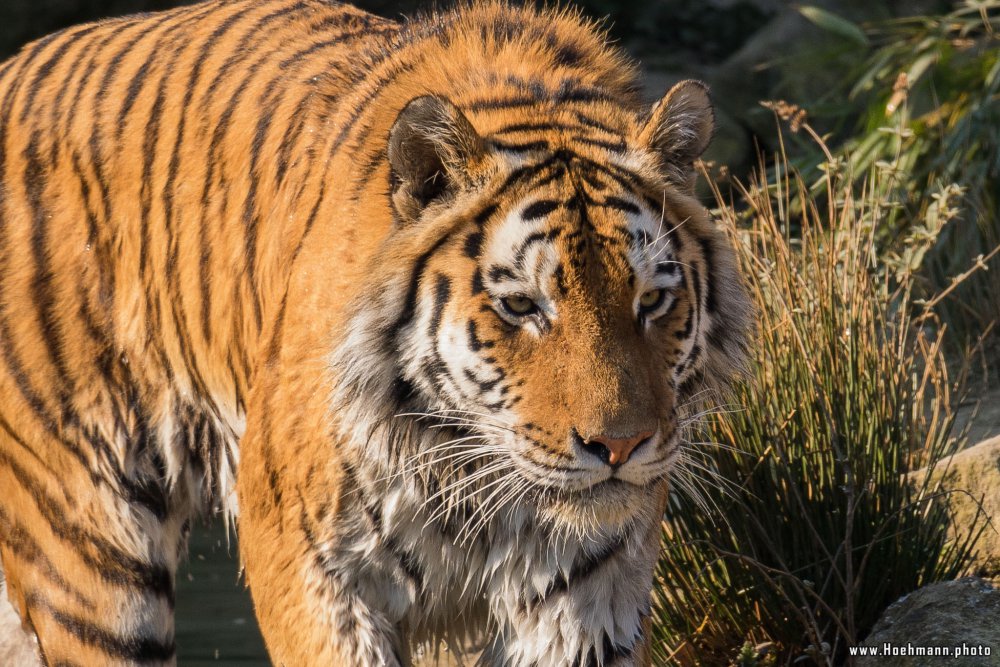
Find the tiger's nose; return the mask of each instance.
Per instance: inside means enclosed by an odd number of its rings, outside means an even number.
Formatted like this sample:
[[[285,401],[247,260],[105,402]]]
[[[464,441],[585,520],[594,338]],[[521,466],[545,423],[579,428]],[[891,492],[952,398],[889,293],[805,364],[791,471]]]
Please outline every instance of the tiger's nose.
[[[593,436],[588,440],[583,442],[583,450],[598,458],[608,465],[617,466],[624,464],[637,447],[654,435],[653,431],[644,431],[637,434],[623,438],[606,435]]]

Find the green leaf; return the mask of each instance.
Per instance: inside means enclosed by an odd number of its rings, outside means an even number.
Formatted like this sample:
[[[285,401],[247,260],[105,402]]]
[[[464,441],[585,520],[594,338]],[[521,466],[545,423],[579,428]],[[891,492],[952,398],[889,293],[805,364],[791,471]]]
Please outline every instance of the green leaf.
[[[808,20],[823,30],[830,32],[864,47],[870,46],[868,38],[862,29],[856,24],[833,13],[815,6],[804,5],[797,8],[800,13]]]

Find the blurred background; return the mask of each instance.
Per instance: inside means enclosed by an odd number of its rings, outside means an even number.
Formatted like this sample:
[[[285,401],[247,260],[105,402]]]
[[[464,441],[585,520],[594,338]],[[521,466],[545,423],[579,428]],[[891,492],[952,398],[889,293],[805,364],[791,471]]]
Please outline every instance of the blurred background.
[[[1000,395],[995,388],[1000,359],[996,322],[1000,314],[1000,234],[1000,0],[630,0],[576,0],[586,15],[605,20],[610,34],[642,64],[649,99],[656,99],[675,81],[692,76],[710,83],[717,108],[717,134],[707,155],[701,192],[706,204],[753,232],[773,215],[772,228],[796,249],[818,233],[861,234],[872,254],[867,269],[830,264],[838,282],[844,274],[906,291],[867,292],[867,287],[830,305],[821,294],[811,307],[842,313],[857,297],[879,302],[870,344],[876,353],[886,345],[883,333],[911,326],[908,313],[919,312],[920,333],[942,343],[930,354],[900,345],[890,363],[905,370],[888,389],[878,382],[894,374],[880,353],[847,368],[835,354],[828,362],[809,360],[793,378],[784,361],[800,353],[768,339],[757,357],[763,387],[787,388],[804,377],[829,379],[828,390],[858,386],[869,392],[851,398],[837,395],[835,408],[874,404],[888,391],[902,402],[885,404],[857,451],[864,465],[884,466],[859,493],[874,503],[863,527],[870,537],[898,501],[898,515],[911,505],[910,491],[898,482],[921,438],[938,443],[913,459],[933,462],[946,453],[996,434],[1000,426]],[[814,435],[827,425],[834,448],[859,432],[836,433],[826,415],[788,435],[788,421],[823,388],[809,383],[770,413],[718,420],[712,439],[754,451],[754,467],[729,469],[708,457],[698,464],[742,488],[762,469],[767,475],[753,498],[719,497],[731,517],[758,514],[767,530],[738,536],[706,517],[714,508],[682,503],[670,530],[715,550],[664,554],[664,577],[679,582],[695,570],[703,577],[680,584],[682,605],[665,593],[661,604],[662,664],[839,664],[845,646],[866,635],[883,609],[896,597],[932,580],[952,577],[968,566],[968,553],[945,550],[946,511],[931,522],[922,513],[919,541],[900,539],[874,560],[866,579],[837,594],[825,574],[801,575],[807,569],[836,570],[845,551],[837,540],[862,529],[836,522],[855,521],[855,511],[843,512],[844,490],[857,481],[861,467],[840,478],[841,455],[814,470],[809,455],[833,451]],[[217,523],[194,532],[190,560],[178,576],[178,640],[180,665],[267,665],[248,597],[238,580],[236,546]],[[35,38],[78,22],[186,4],[177,0],[0,0],[0,60]],[[746,597],[761,580],[760,572],[718,554],[747,553],[788,571],[790,585],[814,595],[815,581],[826,578],[817,594],[831,602],[807,631],[797,628],[780,597]],[[402,18],[432,4],[416,1],[363,0],[354,4],[384,16]],[[783,431],[804,464],[797,479],[784,479],[788,460],[770,460],[774,435]],[[758,498],[784,497],[788,485],[801,485],[810,507],[754,506]],[[807,329],[823,318],[811,318],[800,333],[834,349],[844,329]],[[774,304],[772,291],[784,284],[765,267],[758,294],[762,313]],[[793,301],[822,271],[813,267],[806,278],[787,279],[785,299]],[[816,533],[796,534],[812,517],[830,529],[828,543],[816,545]],[[779,394],[747,390],[743,405],[765,405]],[[979,383],[975,395],[948,390],[956,376]],[[829,220],[804,228],[807,207],[829,211]],[[791,202],[780,184],[796,174],[801,203]],[[848,633],[831,618],[847,609],[859,615]],[[928,426],[918,416],[930,404],[948,415]],[[935,367],[935,399],[923,394],[929,367]],[[779,308],[767,336],[787,324],[790,315]],[[766,662],[756,645],[777,647],[778,662]],[[901,570],[907,548],[914,554],[910,574],[886,577]],[[926,380],[912,396],[905,386],[921,372]],[[869,455],[899,446],[899,460]],[[728,609],[724,621],[707,621],[720,606]],[[760,213],[784,196],[785,209]],[[772,542],[784,530],[791,530],[787,545]],[[976,406],[993,419],[969,419]],[[745,640],[745,661],[732,656]],[[713,543],[719,533],[729,535],[733,543]],[[919,309],[934,303],[933,320]],[[738,184],[757,183],[749,196]],[[731,569],[711,575],[719,562]],[[844,421],[859,419],[848,408]]]

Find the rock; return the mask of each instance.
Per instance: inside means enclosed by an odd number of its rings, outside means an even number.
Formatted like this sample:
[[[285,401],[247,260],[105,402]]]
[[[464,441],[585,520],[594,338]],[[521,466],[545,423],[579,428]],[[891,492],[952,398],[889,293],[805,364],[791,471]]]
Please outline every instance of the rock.
[[[1000,387],[986,391],[970,400],[966,401],[957,409],[955,427],[957,432],[968,429],[968,442],[977,443],[1000,435]]]
[[[955,581],[936,583],[909,594],[890,606],[861,645],[879,650],[879,655],[859,657],[855,663],[856,667],[924,667],[928,665],[946,664],[958,667],[987,667],[1000,665],[1000,591],[986,580],[970,577]],[[899,653],[885,656],[887,645]]]
[[[961,540],[976,520],[980,507],[993,524],[986,525],[976,545],[977,553],[968,573],[994,578],[1000,574],[1000,435],[973,446],[939,462],[932,470],[931,485],[940,483],[942,490],[954,492],[947,497],[959,534],[949,536]],[[927,469],[910,474],[911,484],[920,485],[925,482]],[[1000,627],[1000,616],[995,621]],[[984,521],[980,515],[977,520]]]

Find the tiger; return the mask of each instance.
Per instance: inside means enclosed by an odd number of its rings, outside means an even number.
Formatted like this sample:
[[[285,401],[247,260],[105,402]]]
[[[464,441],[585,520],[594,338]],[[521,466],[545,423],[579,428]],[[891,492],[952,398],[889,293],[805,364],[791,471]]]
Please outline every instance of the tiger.
[[[715,115],[706,85],[680,81],[651,107],[644,103],[639,68],[599,25],[570,7],[537,8],[484,0],[392,21],[328,0],[210,0],[174,9],[71,27],[32,43],[0,66],[0,557],[15,628],[40,664],[51,665],[176,665],[175,578],[193,521],[216,512],[235,522],[243,570],[270,658],[281,666],[404,667],[426,646],[480,646],[480,665],[616,667],[652,665],[651,597],[664,517],[690,405],[715,400],[744,366],[753,315],[729,233],[718,227],[695,193],[696,163],[711,142]]]

